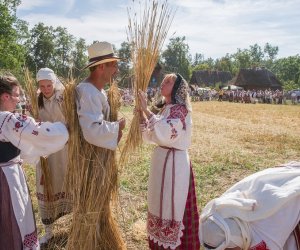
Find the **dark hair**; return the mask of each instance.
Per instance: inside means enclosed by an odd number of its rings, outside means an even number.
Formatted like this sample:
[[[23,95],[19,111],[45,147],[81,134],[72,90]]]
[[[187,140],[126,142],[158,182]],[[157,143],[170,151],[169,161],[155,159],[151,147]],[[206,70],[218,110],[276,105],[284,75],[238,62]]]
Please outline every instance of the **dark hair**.
[[[40,109],[44,108],[43,94],[41,91],[38,96],[38,108],[40,108]]]
[[[183,78],[182,77],[180,74],[176,74],[176,78],[177,77],[174,84],[171,94],[171,102],[172,104],[176,104],[176,93],[178,89]]]
[[[6,93],[10,95],[12,94],[12,91],[15,86],[17,86],[19,87],[20,85],[17,79],[13,76],[3,75],[5,76],[0,76],[0,95]]]
[[[89,71],[91,72],[95,71],[95,70],[98,65],[93,66],[89,67]]]
[[[94,66],[89,67],[90,72],[96,71],[95,70],[99,65],[101,65],[101,64],[97,64]],[[103,63],[102,64],[106,64],[108,66],[114,65],[112,64],[116,61],[112,61]]]

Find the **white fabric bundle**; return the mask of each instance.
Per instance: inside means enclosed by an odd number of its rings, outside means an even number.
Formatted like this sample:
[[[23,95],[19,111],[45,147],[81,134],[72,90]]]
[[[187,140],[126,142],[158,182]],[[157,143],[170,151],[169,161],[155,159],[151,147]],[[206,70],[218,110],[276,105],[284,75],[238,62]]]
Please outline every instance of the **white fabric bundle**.
[[[243,243],[243,247],[248,246],[251,242],[251,237],[249,229],[249,223],[268,218],[276,213],[283,207],[291,201],[300,196],[300,162],[291,162],[279,167],[266,169],[249,176],[239,182],[226,191],[221,197],[214,199],[208,203],[201,214],[200,223],[200,241],[207,244],[211,243],[214,246],[218,245],[218,249],[223,249],[236,245],[241,246],[239,240],[234,239],[235,236],[241,238]],[[207,233],[210,229],[212,221],[219,226],[219,230],[223,231],[223,240]],[[231,235],[237,225],[240,229],[240,233],[235,232],[234,238]],[[209,237],[215,237],[214,239]]]

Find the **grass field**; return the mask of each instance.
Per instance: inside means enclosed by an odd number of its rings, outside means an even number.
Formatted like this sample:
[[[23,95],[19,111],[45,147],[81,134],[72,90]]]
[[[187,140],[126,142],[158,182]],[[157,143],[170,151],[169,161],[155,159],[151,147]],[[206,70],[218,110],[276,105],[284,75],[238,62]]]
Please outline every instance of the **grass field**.
[[[234,183],[252,173],[262,169],[295,160],[300,161],[300,106],[284,105],[252,104],[243,104],[211,101],[213,102],[201,102],[193,103],[193,135],[190,155],[196,180],[196,187],[198,199],[199,209],[203,208],[208,201],[218,196]],[[147,206],[146,200],[147,192],[147,183],[150,157],[153,146],[145,145],[132,156],[130,161],[120,172],[120,179],[119,200],[115,210],[116,217],[120,224],[128,249],[147,249],[145,226]],[[70,215],[66,217],[56,223],[56,237],[46,249],[61,249],[62,242],[57,239],[65,239],[70,222]],[[26,172],[32,196],[35,192],[35,176],[33,168],[27,167]],[[39,219],[36,199],[33,197],[34,208],[40,233],[42,233],[42,226]],[[127,118],[128,122],[132,116],[132,108],[123,108],[121,114]]]

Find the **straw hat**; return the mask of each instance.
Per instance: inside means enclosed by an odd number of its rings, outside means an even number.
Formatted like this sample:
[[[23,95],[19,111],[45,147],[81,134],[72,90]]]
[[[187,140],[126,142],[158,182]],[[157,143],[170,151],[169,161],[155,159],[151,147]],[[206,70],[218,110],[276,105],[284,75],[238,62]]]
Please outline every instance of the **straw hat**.
[[[122,58],[117,57],[114,53],[113,49],[112,44],[111,44],[107,42],[97,42],[88,47],[88,51],[89,61],[88,65],[83,68],[84,69],[100,64],[101,64],[113,61],[118,61]]]

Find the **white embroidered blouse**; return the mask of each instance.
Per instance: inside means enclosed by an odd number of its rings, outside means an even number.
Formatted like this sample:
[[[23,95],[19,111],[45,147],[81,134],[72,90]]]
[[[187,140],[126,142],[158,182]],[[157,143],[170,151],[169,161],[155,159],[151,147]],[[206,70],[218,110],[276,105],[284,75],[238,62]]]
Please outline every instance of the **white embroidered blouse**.
[[[152,116],[147,123],[141,124],[141,128],[144,141],[162,146],[184,150],[188,149],[191,143],[192,124],[191,115],[188,111],[184,105],[174,104],[176,105],[170,104],[172,105],[166,105],[160,114]]]
[[[52,123],[48,122],[37,122],[32,118],[25,115],[19,114],[14,114],[10,112],[6,111],[4,112],[0,112],[0,140],[3,142],[11,142],[13,145],[21,150],[22,158],[29,159],[35,159],[41,156],[46,156],[51,154],[62,149],[66,143],[69,135],[67,129],[63,123],[59,122]]]
[[[104,90],[99,90],[92,84],[88,82],[81,82],[77,87],[77,92],[78,96],[77,103],[77,111],[81,128],[85,139],[87,142],[96,146],[113,150],[117,147],[118,140],[119,122],[111,122],[107,121],[109,117],[110,112],[110,108],[108,103],[107,96]]]

